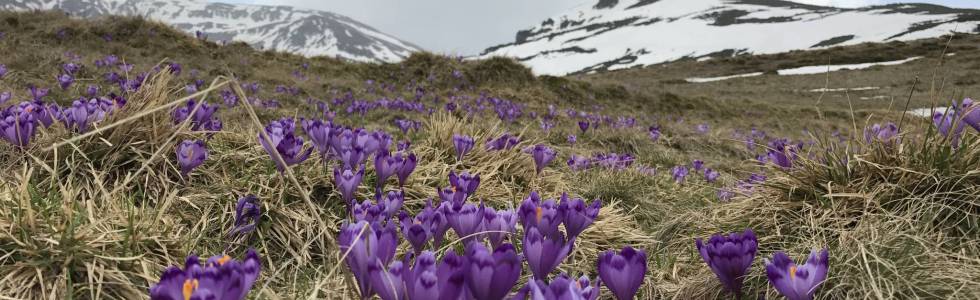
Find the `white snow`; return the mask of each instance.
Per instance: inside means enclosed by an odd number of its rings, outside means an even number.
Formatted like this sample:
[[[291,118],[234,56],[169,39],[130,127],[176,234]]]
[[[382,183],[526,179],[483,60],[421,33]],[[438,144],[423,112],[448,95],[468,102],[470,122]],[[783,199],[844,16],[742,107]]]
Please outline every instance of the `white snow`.
[[[763,72],[757,72],[753,73],[741,74],[727,76],[715,77],[708,77],[704,78],[698,77],[688,78],[684,80],[690,83],[702,83],[719,81],[737,78],[751,77],[763,75]]]
[[[859,91],[876,90],[881,88],[879,87],[859,87],[857,88],[826,88],[812,89],[808,91],[811,92],[834,92],[855,91]]]
[[[538,74],[562,75],[612,63],[607,69],[619,69],[667,62],[687,57],[697,57],[728,50],[756,54],[770,54],[810,48],[819,43],[837,37],[853,35],[852,39],[836,45],[851,45],[867,42],[903,41],[944,35],[956,28],[976,28],[980,21],[957,21],[957,14],[906,14],[879,9],[862,11],[850,10],[812,11],[806,9],[738,3],[724,0],[662,0],[643,6],[626,9],[637,1],[621,1],[614,9],[592,9],[593,3],[586,3],[562,15],[554,17],[551,25],[538,25],[528,29],[534,32],[547,32],[533,37],[523,43],[501,47],[481,57],[507,56],[520,58]],[[714,20],[703,16],[724,12],[729,10],[739,10],[749,12],[743,19],[793,18],[789,22],[744,23],[721,26],[713,25]],[[938,22],[937,26],[906,34],[911,25],[926,22]],[[596,26],[627,21],[634,19],[630,24],[610,30]],[[578,47],[588,52],[554,52],[568,47]],[[849,66],[845,68],[856,68],[861,66]]]
[[[776,74],[783,75],[803,75],[818,74],[842,70],[857,70],[869,68],[874,66],[887,65],[899,65],[919,59],[923,57],[912,57],[903,60],[855,64],[835,65],[829,65],[809,66],[787,69],[778,70]]]

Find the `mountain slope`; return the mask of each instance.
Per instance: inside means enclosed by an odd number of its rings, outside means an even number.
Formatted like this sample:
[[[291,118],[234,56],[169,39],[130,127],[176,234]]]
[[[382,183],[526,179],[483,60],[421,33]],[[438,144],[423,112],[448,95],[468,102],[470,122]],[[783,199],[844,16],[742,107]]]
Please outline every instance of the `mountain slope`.
[[[298,9],[286,6],[273,6],[209,3],[204,0],[0,0],[0,9],[11,10],[35,10],[58,9],[76,16],[91,17],[111,15],[142,16],[167,23],[187,32],[202,31],[210,40],[223,41],[243,41],[261,49],[272,49],[310,56],[323,55],[361,61],[390,62],[398,61],[408,56],[411,52],[418,51],[418,47],[378,31],[366,25],[344,16],[324,11]]]
[[[777,0],[601,0],[593,5],[584,5],[562,15],[547,19],[538,26],[518,32],[515,42],[488,48],[481,56],[511,56],[523,61],[539,74],[556,74],[583,73],[654,64],[686,58],[723,57],[746,53],[761,54],[871,42],[918,39],[938,36],[954,31],[980,32],[980,10],[957,9],[925,4],[902,4],[850,9],[817,6]]]

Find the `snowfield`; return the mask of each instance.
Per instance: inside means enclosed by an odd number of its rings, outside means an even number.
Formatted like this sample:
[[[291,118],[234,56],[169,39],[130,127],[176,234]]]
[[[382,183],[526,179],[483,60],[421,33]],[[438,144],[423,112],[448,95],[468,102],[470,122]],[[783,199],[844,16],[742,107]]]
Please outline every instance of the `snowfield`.
[[[564,14],[547,19],[539,25],[521,32],[516,42],[487,49],[481,57],[506,56],[518,58],[539,74],[562,75],[572,73],[585,73],[661,63],[686,58],[722,57],[741,53],[768,54],[795,50],[873,42],[920,39],[944,35],[957,28],[961,31],[978,28],[980,12],[971,9],[955,13],[933,13],[915,5],[877,7],[861,9],[845,9],[813,6],[775,1],[771,3],[723,0],[675,0],[645,1],[620,1],[611,8],[595,9],[592,3],[582,5]]]

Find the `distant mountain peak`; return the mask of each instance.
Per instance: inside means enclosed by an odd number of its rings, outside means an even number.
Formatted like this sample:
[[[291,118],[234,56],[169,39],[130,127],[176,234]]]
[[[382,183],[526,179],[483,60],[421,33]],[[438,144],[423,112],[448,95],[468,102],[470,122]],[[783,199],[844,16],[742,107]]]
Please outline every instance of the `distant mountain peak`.
[[[212,3],[202,0],[0,0],[0,9],[11,10],[61,10],[78,17],[95,17],[107,15],[142,16],[169,24],[181,30],[192,33],[198,31],[205,33],[211,40],[242,41],[262,49],[271,49],[310,56],[319,55],[344,58],[357,61],[388,62],[398,61],[421,49],[416,46],[381,32],[369,26],[344,16],[330,12],[295,8],[288,6],[277,6],[242,4]]]
[[[791,1],[773,0],[599,0],[545,20],[538,25],[518,32],[514,42],[487,48],[481,56],[508,56],[517,58],[531,67],[536,73],[558,75],[627,68],[661,63],[680,59],[725,56],[751,53],[760,54],[861,43],[919,39],[940,36],[953,31],[980,33],[980,10],[959,9],[927,4],[895,4],[856,8],[841,8],[804,4]]]

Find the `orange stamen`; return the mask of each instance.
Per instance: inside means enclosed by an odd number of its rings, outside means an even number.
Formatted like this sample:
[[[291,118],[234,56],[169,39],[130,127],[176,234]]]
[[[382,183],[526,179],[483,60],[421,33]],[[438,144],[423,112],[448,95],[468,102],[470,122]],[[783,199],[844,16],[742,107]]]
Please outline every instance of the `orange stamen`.
[[[543,216],[543,211],[541,207],[537,207],[536,210],[536,218],[537,222],[540,222]]]
[[[199,281],[196,279],[186,279],[183,285],[182,292],[182,293],[184,297],[184,300],[189,300],[191,297],[193,293],[199,286]]]
[[[794,265],[790,267],[789,272],[790,278],[791,280],[795,279],[796,276],[797,266]]]
[[[231,257],[227,255],[225,255],[217,260],[217,262],[219,266],[222,265],[231,260]]]

